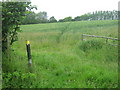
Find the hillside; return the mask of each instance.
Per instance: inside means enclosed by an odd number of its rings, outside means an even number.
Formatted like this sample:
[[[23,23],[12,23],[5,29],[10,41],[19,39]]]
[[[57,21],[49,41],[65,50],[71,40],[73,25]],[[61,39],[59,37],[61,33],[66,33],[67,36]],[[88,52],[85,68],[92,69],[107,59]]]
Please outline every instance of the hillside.
[[[118,36],[118,24],[117,20],[100,20],[98,21],[79,21],[69,22],[55,23],[37,24],[25,25],[21,25],[21,29],[23,30],[19,35],[19,41],[15,42],[12,48],[14,50],[11,55],[12,59],[12,62],[4,63],[3,64],[3,70],[14,72],[15,71],[28,74],[29,70],[28,66],[27,64],[28,62],[26,52],[26,45],[25,40],[29,40],[31,44],[31,48],[33,64],[31,69],[30,70],[31,71],[33,75],[32,79],[30,79],[31,84],[32,83],[31,87],[36,88],[90,88],[95,88],[93,87],[100,88],[113,88],[117,87],[118,81],[118,51],[118,47],[110,45],[108,44],[117,44],[117,41],[109,40],[107,44],[105,39],[95,38],[86,37],[84,42],[81,39],[81,34],[85,34],[110,37],[117,38]],[[24,87],[28,84],[24,83],[27,82],[28,78],[24,78],[26,81],[20,85]],[[6,66],[11,67],[9,68],[5,68]],[[10,82],[13,83],[13,81]]]

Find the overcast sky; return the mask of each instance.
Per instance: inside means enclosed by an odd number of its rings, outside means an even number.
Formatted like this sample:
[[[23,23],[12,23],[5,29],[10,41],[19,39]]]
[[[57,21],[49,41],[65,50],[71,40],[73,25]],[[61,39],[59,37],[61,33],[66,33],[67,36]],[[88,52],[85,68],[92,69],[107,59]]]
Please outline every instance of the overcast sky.
[[[57,20],[60,19],[64,18],[68,16],[72,16],[74,19],[74,17],[82,15],[86,13],[100,10],[118,10],[118,3],[120,0],[31,0],[31,1],[33,5],[37,5],[38,9],[37,11],[35,9],[35,12],[43,11],[46,11],[48,15],[48,18],[51,18],[49,17],[54,16]]]

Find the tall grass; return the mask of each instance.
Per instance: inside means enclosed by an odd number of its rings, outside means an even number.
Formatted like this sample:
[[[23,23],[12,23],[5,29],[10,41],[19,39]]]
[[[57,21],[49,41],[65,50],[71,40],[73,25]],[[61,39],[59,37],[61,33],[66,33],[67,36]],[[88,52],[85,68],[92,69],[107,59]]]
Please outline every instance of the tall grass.
[[[81,41],[81,36],[83,33],[87,34],[105,36],[117,38],[118,37],[117,26],[117,21],[109,21],[105,20],[107,21],[87,21],[73,22],[44,24],[24,25],[21,26],[23,32],[19,34],[19,41],[15,42],[12,48],[14,50],[11,55],[12,59],[10,63],[8,60],[8,64],[4,63],[2,64],[7,65],[2,68],[6,71],[10,71],[14,73],[15,72],[20,72],[24,74],[29,72],[29,68],[27,66],[27,60],[26,51],[25,40],[30,40],[31,44],[31,48],[33,64],[32,67],[32,72],[35,76],[36,77],[32,77],[30,83],[35,83],[28,87],[41,88],[114,88],[118,87],[118,71],[117,73],[118,63],[118,47],[112,46],[106,44],[104,39],[100,39],[86,38],[86,41]],[[9,85],[9,83],[4,83],[3,82],[3,86],[6,87],[5,84]],[[22,86],[23,87],[28,84],[25,82]],[[18,87],[13,84],[11,85],[14,85],[10,87]],[[115,42],[109,41],[110,43],[114,43]],[[5,67],[9,66],[9,68]],[[6,82],[6,79],[4,79],[5,81]],[[27,76],[26,79],[27,81]]]

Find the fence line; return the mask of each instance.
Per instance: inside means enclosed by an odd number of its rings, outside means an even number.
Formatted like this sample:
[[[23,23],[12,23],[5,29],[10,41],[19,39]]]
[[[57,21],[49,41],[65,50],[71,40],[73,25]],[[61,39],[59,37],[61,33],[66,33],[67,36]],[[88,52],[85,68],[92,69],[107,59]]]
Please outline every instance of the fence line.
[[[90,35],[82,34],[82,36],[95,37],[100,38],[104,38],[114,40],[120,40],[120,39],[116,38],[107,37],[101,36]]]
[[[114,44],[110,44],[108,45],[116,46],[120,46],[120,45]]]
[[[101,38],[105,38],[106,40],[106,44],[108,41],[108,39],[120,41],[120,39],[116,38],[109,37],[101,36],[92,35],[82,34],[82,42],[84,40],[84,36],[92,37]],[[112,44],[112,45],[116,46],[120,46],[120,45]]]

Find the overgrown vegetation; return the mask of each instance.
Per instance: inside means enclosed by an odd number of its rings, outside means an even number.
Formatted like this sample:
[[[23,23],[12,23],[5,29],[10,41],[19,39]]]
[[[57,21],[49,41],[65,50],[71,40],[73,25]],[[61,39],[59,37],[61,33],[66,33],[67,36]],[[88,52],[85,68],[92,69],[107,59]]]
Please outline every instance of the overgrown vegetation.
[[[21,77],[14,76],[14,73],[16,72],[10,72],[12,71],[12,65],[8,65],[13,63],[13,58],[11,52],[11,47],[14,42],[18,40],[18,32],[20,32],[21,31],[19,26],[26,15],[26,14],[30,12],[28,11],[35,7],[33,7],[31,6],[31,2],[18,2],[12,1],[14,2],[8,2],[8,0],[6,1],[0,2],[0,3],[2,6],[2,18],[0,18],[1,21],[2,19],[2,24],[0,22],[0,25],[2,25],[2,38],[0,41],[2,40],[2,53],[0,55],[2,54],[5,57],[3,58],[2,59],[2,64],[5,65],[3,68],[3,80],[5,84],[3,84],[3,88],[8,87],[6,88],[13,87],[22,87],[20,82],[20,86],[18,83],[19,82],[18,78],[21,80]],[[16,77],[17,77],[18,82],[17,80],[16,82],[13,80],[16,80]],[[10,75],[13,73],[13,76]],[[9,68],[9,69],[6,68],[10,67]],[[4,78],[5,75],[6,78]],[[12,73],[10,74],[7,73]],[[18,71],[17,73],[19,73]],[[29,78],[30,80],[30,77]]]
[[[12,46],[13,42],[14,42],[18,39],[17,35],[19,31],[20,32],[21,31],[19,26],[21,23],[26,14],[30,11],[28,10],[33,8],[30,4],[30,2],[3,2],[2,5],[2,45],[3,43],[2,48],[3,53],[9,46],[10,47],[11,44]]]
[[[93,40],[89,40],[87,41],[83,41],[83,44],[82,42],[80,46],[79,46],[81,50],[86,51],[90,49],[97,49],[95,50],[100,49],[106,44],[102,42],[104,41]]]
[[[109,45],[109,43],[113,43],[114,44],[116,42],[110,41],[106,44],[105,40],[103,39],[86,38],[86,41],[81,41],[81,35],[84,34],[88,34],[100,36],[104,36],[109,37],[118,38],[117,25],[117,21],[110,20],[100,21],[86,21],[70,22],[70,25],[68,22],[60,23],[37,24],[31,25],[22,25],[21,28],[24,31],[19,34],[19,40],[13,44],[12,49],[15,51],[11,51],[11,61],[7,60],[3,55],[3,59],[6,60],[6,63],[3,63],[3,70],[7,72],[8,73],[3,73],[3,88],[10,88],[8,87],[19,88],[27,87],[30,88],[117,88],[118,86],[118,47]],[[28,63],[26,53],[25,41],[29,39],[31,43],[31,47],[32,57],[33,63],[32,68],[28,68]],[[64,33],[61,36],[60,33]],[[29,71],[33,71],[30,74]],[[59,36],[59,40],[57,39]],[[22,81],[25,80],[24,82]]]
[[[3,75],[3,84],[4,82],[3,87],[6,88],[4,87],[9,88],[14,88],[12,87],[17,88],[34,88],[35,86],[34,87],[35,83],[34,81],[36,80],[36,75],[32,73],[28,73],[14,72],[13,73],[7,72],[9,73],[5,73],[1,74]]]

